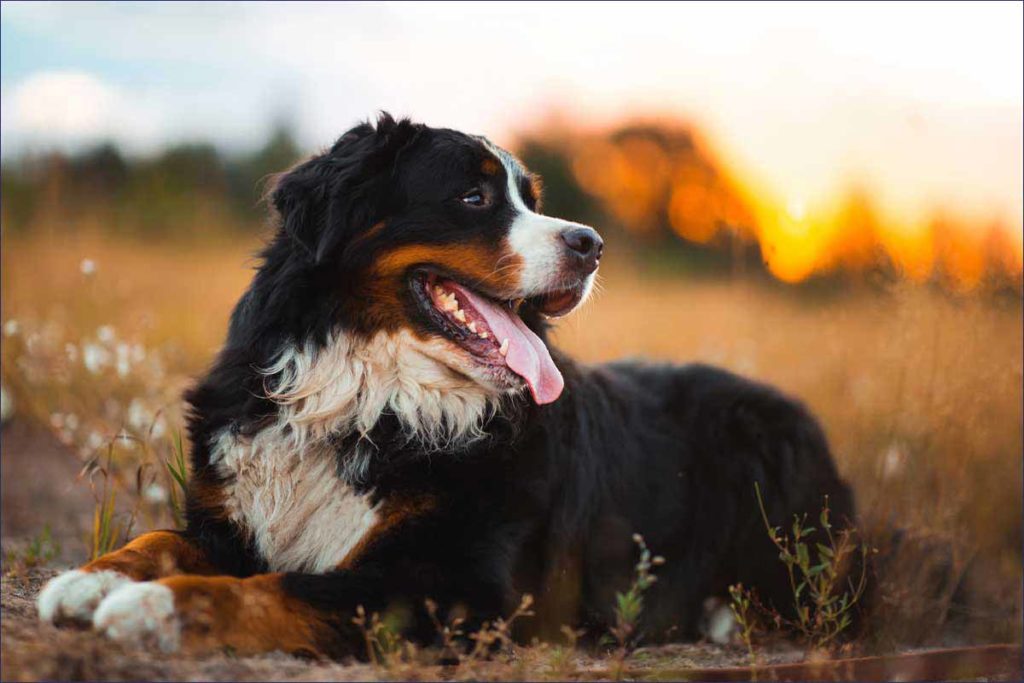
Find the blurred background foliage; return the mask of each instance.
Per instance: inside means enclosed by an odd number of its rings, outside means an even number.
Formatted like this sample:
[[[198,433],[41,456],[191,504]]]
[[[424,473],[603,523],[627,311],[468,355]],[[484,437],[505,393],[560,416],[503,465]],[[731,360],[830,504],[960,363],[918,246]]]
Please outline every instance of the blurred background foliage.
[[[830,216],[806,216],[802,207],[782,206],[741,183],[693,127],[680,120],[640,120],[604,129],[579,131],[556,121],[519,135],[513,149],[544,181],[544,211],[597,226],[620,255],[627,254],[651,272],[739,276],[832,288],[853,282],[881,285],[902,279],[935,285],[950,291],[976,291],[1021,296],[1021,252],[1007,224],[968,225],[938,211],[926,225],[909,230],[882,222],[869,191],[854,185]],[[210,142],[177,143],[149,156],[129,156],[110,142],[71,153],[26,154],[3,161],[1,218],[5,231],[17,235],[89,232],[152,240],[189,240],[260,232],[268,214],[260,198],[268,176],[286,169],[311,151],[302,149],[290,125],[281,121],[258,148],[244,153],[225,154]]]
[[[249,153],[232,156],[221,153],[210,143],[198,142],[169,146],[154,156],[134,157],[123,154],[115,144],[106,143],[69,155],[57,152],[34,156],[28,155],[4,163],[2,171],[2,218],[5,228],[18,235],[38,230],[58,232],[83,229],[142,238],[196,238],[218,233],[253,231],[261,222],[260,186],[268,174],[286,169],[302,156],[289,127],[278,124],[264,145]]]

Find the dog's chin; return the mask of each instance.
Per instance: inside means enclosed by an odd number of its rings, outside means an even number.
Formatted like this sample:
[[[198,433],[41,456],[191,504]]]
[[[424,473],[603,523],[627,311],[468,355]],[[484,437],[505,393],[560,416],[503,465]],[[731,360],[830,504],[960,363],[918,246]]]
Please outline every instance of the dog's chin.
[[[417,345],[419,352],[439,366],[471,383],[476,385],[486,394],[496,397],[516,394],[525,391],[526,385],[522,378],[517,375],[506,366],[488,363],[482,363],[480,358],[445,336],[435,334],[428,340]]]

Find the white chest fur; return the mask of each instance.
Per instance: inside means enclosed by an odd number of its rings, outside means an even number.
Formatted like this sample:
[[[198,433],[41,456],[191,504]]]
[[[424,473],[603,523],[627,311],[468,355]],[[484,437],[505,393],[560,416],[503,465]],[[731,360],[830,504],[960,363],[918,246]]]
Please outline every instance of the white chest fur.
[[[225,489],[225,507],[230,517],[252,535],[256,548],[273,571],[297,571],[320,573],[334,569],[378,522],[377,507],[371,507],[368,496],[358,494],[337,475],[335,457],[312,446],[298,452],[287,440],[282,444],[265,432],[248,442],[224,434],[214,448],[217,469],[228,479]]]

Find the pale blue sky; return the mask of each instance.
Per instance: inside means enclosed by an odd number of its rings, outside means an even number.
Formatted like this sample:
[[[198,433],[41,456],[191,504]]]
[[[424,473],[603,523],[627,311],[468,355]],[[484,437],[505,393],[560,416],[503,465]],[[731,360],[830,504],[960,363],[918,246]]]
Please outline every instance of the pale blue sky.
[[[967,212],[992,211],[1021,224],[1021,149],[1024,14],[1021,4],[808,4],[484,3],[36,4],[4,2],[0,8],[0,140],[5,156],[28,149],[74,148],[111,138],[133,151],[147,152],[171,141],[205,138],[229,150],[257,145],[277,117],[291,117],[305,147],[322,146],[353,123],[383,108],[433,123],[485,133],[502,142],[534,126],[555,107],[582,125],[598,125],[629,115],[651,112],[684,116],[698,123],[725,157],[784,198],[813,205],[853,180],[872,186],[892,211],[909,214],[940,201]]]

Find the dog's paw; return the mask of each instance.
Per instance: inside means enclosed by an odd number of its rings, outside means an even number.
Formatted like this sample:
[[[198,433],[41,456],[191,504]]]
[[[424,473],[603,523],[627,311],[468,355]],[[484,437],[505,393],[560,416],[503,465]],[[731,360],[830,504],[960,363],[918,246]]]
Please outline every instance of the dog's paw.
[[[133,582],[129,577],[114,571],[101,571],[89,572],[75,569],[61,574],[51,580],[44,586],[37,599],[38,612],[41,620],[54,623],[71,622],[89,623],[97,607],[104,598],[115,590]]]
[[[93,616],[93,628],[115,641],[139,644],[155,643],[164,652],[172,652],[179,649],[181,628],[174,606],[174,594],[171,589],[157,582],[141,582],[124,586],[110,594],[103,600]]]

